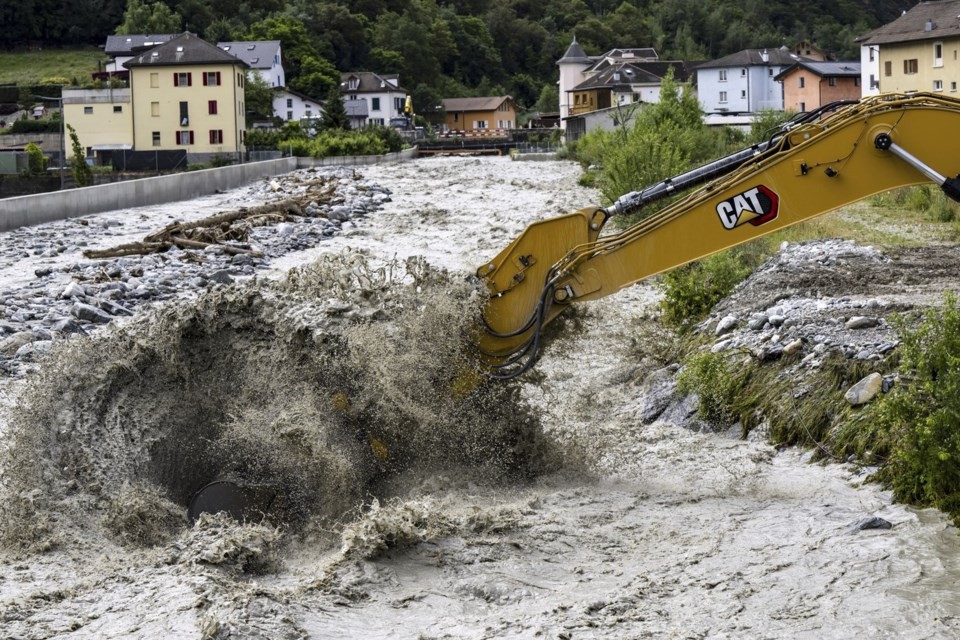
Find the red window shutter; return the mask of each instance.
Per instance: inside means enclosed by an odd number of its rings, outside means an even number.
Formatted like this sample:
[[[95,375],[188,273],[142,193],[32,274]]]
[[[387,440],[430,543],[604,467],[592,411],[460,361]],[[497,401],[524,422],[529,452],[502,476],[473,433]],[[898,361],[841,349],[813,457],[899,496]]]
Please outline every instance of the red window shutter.
[[[214,137],[215,131],[210,129],[209,134],[209,141],[210,145],[215,143]]]
[[[190,138],[190,144],[194,144],[194,133],[192,130],[189,132]]]
[[[175,72],[173,75],[174,85],[175,87],[179,86],[179,74]]]
[[[203,82],[203,86],[207,86],[208,85],[207,74],[205,73],[202,74]]]
[[[222,72],[218,71],[216,73],[216,84],[217,86],[221,85],[221,73]]]
[[[209,100],[208,103],[208,114],[212,115],[216,115],[218,112],[218,106],[216,100]]]
[[[192,86],[192,72],[189,72],[185,75],[187,75],[187,87]]]

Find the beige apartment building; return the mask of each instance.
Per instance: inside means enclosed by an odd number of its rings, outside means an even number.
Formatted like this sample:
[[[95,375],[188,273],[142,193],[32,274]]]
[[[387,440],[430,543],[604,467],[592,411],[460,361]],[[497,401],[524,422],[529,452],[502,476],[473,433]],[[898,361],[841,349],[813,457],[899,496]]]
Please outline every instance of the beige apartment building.
[[[130,71],[130,88],[132,99],[132,134],[134,149],[139,151],[157,149],[185,149],[190,156],[240,153],[244,150],[245,114],[244,94],[245,72],[249,65],[228,53],[188,32],[132,58],[123,65]]]
[[[960,23],[960,0],[945,0],[940,2],[921,2],[894,21],[858,39],[874,69],[867,70],[880,92],[926,91],[957,95],[960,78]]]
[[[189,162],[202,162],[218,155],[235,157],[244,150],[245,120],[244,86],[247,63],[188,32],[134,56],[123,64],[129,71],[129,89],[65,90],[63,96],[65,123],[73,126],[87,156],[99,164],[107,164],[116,153],[185,150]]]

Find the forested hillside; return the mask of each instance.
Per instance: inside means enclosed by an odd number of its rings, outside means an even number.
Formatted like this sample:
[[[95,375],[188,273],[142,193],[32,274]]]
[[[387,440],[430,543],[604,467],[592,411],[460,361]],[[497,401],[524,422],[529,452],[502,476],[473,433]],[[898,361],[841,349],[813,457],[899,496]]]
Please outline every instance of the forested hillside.
[[[211,41],[250,38],[282,39],[291,85],[313,95],[323,95],[338,71],[365,70],[400,74],[401,84],[412,92],[419,107],[435,104],[440,97],[510,92],[522,106],[532,106],[545,88],[549,94],[556,79],[556,63],[574,35],[591,55],[618,46],[653,46],[664,59],[712,59],[747,47],[772,47],[807,39],[842,58],[857,57],[854,37],[891,20],[915,3],[908,0],[715,0],[416,0],[176,0],[0,0],[0,45],[5,48],[100,45],[113,32],[158,32],[190,30]]]

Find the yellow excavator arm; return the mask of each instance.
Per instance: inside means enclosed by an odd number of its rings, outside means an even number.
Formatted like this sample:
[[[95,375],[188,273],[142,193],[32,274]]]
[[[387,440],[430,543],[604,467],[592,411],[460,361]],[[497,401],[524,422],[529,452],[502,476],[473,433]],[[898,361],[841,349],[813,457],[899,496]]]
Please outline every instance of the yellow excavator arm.
[[[608,208],[589,208],[534,223],[498,255],[476,271],[491,293],[483,310],[483,327],[474,340],[481,360],[493,377],[512,378],[531,367],[539,354],[541,329],[572,303],[602,298],[638,281],[795,224],[884,191],[914,184],[934,182],[955,200],[960,200],[960,180],[954,177],[960,169],[960,101],[931,93],[881,95],[832,106],[806,116],[766,142],[624,197]],[[661,198],[686,191],[688,195],[636,224],[615,233],[601,236],[602,227],[611,215],[626,213]]]

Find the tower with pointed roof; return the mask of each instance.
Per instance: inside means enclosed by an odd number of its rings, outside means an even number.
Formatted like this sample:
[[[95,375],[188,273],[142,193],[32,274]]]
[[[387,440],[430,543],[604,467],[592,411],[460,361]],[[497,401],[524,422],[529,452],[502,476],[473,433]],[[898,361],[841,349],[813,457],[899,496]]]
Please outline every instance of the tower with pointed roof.
[[[575,36],[562,58],[557,61],[559,69],[559,105],[561,128],[565,128],[565,118],[571,115],[570,90],[583,81],[583,73],[594,61],[583,51]]]

